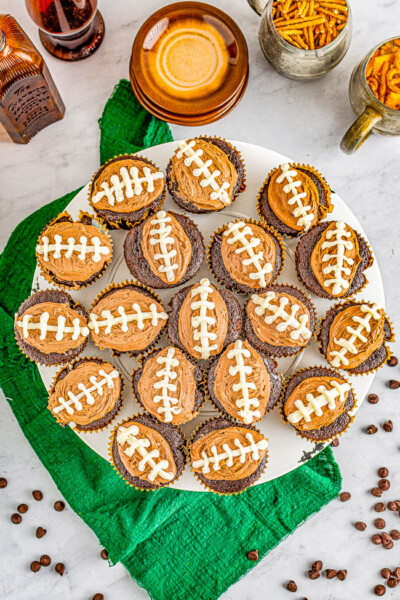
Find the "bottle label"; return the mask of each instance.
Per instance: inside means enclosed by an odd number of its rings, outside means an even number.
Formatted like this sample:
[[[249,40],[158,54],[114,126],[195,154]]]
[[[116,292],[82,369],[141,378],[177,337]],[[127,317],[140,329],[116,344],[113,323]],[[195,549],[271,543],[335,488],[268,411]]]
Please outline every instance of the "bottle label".
[[[41,75],[25,76],[23,80],[16,81],[9,89],[3,101],[3,107],[9,114],[9,116],[19,130],[26,130],[34,127],[38,120],[45,119],[46,121],[55,110],[45,79]]]

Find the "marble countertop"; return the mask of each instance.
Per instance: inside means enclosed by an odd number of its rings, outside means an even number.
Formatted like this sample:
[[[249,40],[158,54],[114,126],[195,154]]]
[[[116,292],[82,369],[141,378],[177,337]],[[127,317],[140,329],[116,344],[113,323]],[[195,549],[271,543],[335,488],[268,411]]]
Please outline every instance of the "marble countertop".
[[[384,39],[400,33],[395,26],[400,17],[400,3],[390,0],[368,0],[353,0],[354,26],[353,41],[347,56],[335,70],[320,80],[307,83],[289,81],[275,73],[264,59],[257,40],[258,18],[243,0],[213,0],[214,4],[227,11],[242,26],[250,51],[250,78],[247,92],[238,107],[224,119],[201,130],[172,126],[173,137],[181,138],[200,133],[212,134],[262,145],[318,167],[357,215],[372,244],[381,268],[386,293],[387,309],[395,324],[399,325],[400,249],[398,242],[400,173],[400,139],[374,136],[352,157],[345,156],[339,149],[340,138],[354,118],[346,90],[352,69],[370,48]],[[372,544],[373,520],[378,516],[372,509],[375,499],[368,491],[377,483],[377,467],[388,466],[392,488],[384,496],[385,501],[400,497],[399,392],[387,388],[387,379],[400,377],[400,370],[385,366],[376,377],[372,390],[381,396],[378,405],[364,403],[353,426],[334,451],[343,475],[343,489],[352,493],[350,502],[333,501],[255,566],[252,571],[223,595],[220,600],[277,600],[292,599],[355,600],[372,597],[372,589],[380,580],[379,571],[383,566],[396,567],[400,562],[398,544],[390,553]],[[0,475],[8,478],[9,486],[0,492],[0,596],[9,600],[88,600],[97,592],[103,593],[106,600],[146,600],[149,596],[131,580],[121,564],[111,568],[99,556],[101,548],[94,535],[69,508],[58,514],[51,507],[59,497],[56,487],[30,447],[3,397],[0,403]],[[43,52],[67,108],[65,119],[43,131],[26,146],[14,145],[0,130],[0,243],[2,247],[19,221],[46,203],[87,182],[98,165],[99,132],[97,122],[104,104],[118,79],[127,76],[132,41],[142,21],[167,2],[152,0],[145,2],[100,0],[100,7],[106,23],[106,35],[101,49],[88,60],[75,64],[60,62]],[[38,32],[26,13],[23,2],[1,0],[1,12],[13,14],[40,49]],[[347,581],[321,579],[312,581],[304,574],[315,559],[321,559],[326,567],[348,569]],[[30,562],[44,552],[67,566],[63,579],[53,572],[35,575],[28,570]],[[375,436],[365,435],[365,427],[372,423],[379,425],[388,419],[393,419],[394,433],[385,433],[381,428]],[[31,506],[21,526],[11,525],[10,516],[22,501]],[[398,515],[386,511],[387,531],[400,526]],[[290,594],[283,586],[291,578],[298,583],[298,594]],[[49,531],[44,539],[36,540],[34,530],[40,524]],[[37,504],[31,497],[32,489],[42,489],[45,499]],[[366,521],[368,528],[364,534],[356,531],[353,524],[357,520]],[[396,597],[397,589],[386,592],[386,598]]]

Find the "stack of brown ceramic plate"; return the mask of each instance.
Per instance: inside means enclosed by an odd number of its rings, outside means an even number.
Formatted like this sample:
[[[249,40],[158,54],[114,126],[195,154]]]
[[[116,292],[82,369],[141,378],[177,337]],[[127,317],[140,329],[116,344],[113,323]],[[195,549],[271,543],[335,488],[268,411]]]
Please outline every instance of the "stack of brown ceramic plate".
[[[228,15],[211,5],[188,1],[169,5],[154,13],[141,27],[134,41],[130,65],[130,79],[133,90],[138,100],[149,112],[163,120],[182,125],[200,125],[210,123],[223,117],[235,107],[244,94],[248,79],[248,52],[246,42],[240,29]]]

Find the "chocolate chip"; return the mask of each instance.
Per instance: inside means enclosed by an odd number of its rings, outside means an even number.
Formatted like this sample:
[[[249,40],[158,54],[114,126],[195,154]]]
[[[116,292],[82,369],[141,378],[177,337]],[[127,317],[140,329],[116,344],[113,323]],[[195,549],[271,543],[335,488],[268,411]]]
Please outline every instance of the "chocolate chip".
[[[398,389],[400,386],[400,382],[396,380],[390,380],[389,383],[389,387],[392,389]]]
[[[65,565],[62,563],[57,563],[54,568],[55,568],[55,571],[61,576],[63,576],[65,569]]]
[[[42,555],[40,558],[40,564],[45,567],[49,566],[51,564],[51,560],[49,556],[47,555]]]
[[[389,470],[385,467],[380,467],[377,472],[379,477],[382,478],[386,478],[389,474]]]
[[[398,360],[396,356],[391,356],[387,363],[390,367],[394,367],[398,365]]]
[[[31,571],[36,573],[37,572],[40,570],[41,566],[41,564],[37,561],[36,560],[32,562],[30,566]]]
[[[39,490],[34,490],[32,493],[33,498],[37,501],[41,501],[43,497],[43,493]]]
[[[393,570],[392,575],[398,579],[399,581],[400,579],[400,567],[397,567],[397,568]]]
[[[18,512],[21,514],[23,514],[27,512],[28,510],[28,505],[24,504],[20,504],[17,508]]]
[[[374,524],[377,529],[383,529],[386,527],[386,523],[383,519],[379,518],[374,520]]]
[[[96,593],[92,598],[92,600],[104,600],[104,595],[100,593]]]
[[[296,592],[298,588],[297,589],[297,584],[292,580],[288,582],[286,586],[286,589],[291,592]]]
[[[386,479],[381,479],[378,483],[379,488],[383,491],[387,491],[390,487],[390,481]]]
[[[382,536],[378,534],[374,534],[371,539],[374,544],[378,545],[382,544]]]
[[[392,549],[393,547],[393,542],[391,536],[384,532],[382,534],[382,544],[383,548],[388,549]]]
[[[396,511],[398,510],[396,502],[393,501],[389,501],[391,502],[388,502],[387,507],[390,511]]]
[[[378,403],[379,399],[379,396],[375,394],[370,394],[368,397],[368,402],[372,404],[374,404]]]
[[[391,577],[391,572],[389,568],[383,568],[381,571],[381,576],[385,579],[389,579],[390,575]]]
[[[375,595],[379,596],[383,596],[386,592],[385,587],[382,585],[377,585],[376,587],[375,585],[374,591]]]
[[[54,509],[59,512],[63,511],[65,507],[65,503],[62,501],[56,501],[54,504]]]
[[[100,555],[102,559],[107,560],[108,560],[108,553],[106,549],[102,549]]]
[[[336,570],[332,569],[327,569],[326,568],[325,573],[327,579],[332,579],[336,577],[338,573]]]
[[[16,513],[14,513],[13,515],[12,513],[11,519],[12,523],[17,524],[18,524],[22,522],[22,518],[20,514]]]
[[[336,438],[331,442],[330,446],[333,447],[338,447],[340,442],[338,438]]]
[[[389,578],[387,582],[387,586],[390,588],[396,588],[399,582],[397,578],[392,577],[390,578]]]
[[[356,522],[354,525],[357,530],[360,531],[364,531],[366,528],[366,523],[362,522]]]
[[[319,578],[320,576],[320,571],[319,571],[315,569],[311,569],[308,571],[308,575],[311,580],[315,580]]]
[[[8,483],[7,479],[3,477],[1,477],[0,480],[0,489],[2,489],[6,487],[7,487]]]
[[[387,420],[382,426],[383,430],[386,432],[392,432],[393,430],[393,422],[391,420]]]
[[[390,531],[390,535],[393,540],[397,540],[396,541],[400,539],[400,531],[395,529]],[[399,569],[399,579],[400,577],[400,567]]]
[[[369,435],[375,434],[378,430],[378,429],[375,425],[371,425],[366,428],[366,433]]]
[[[382,496],[382,491],[379,487],[375,487],[371,489],[371,494],[376,497],[378,497]]]
[[[351,496],[352,495],[348,492],[341,492],[339,496],[339,498],[342,502],[346,502],[346,501],[350,500]]]
[[[374,510],[377,512],[381,512],[385,511],[386,507],[386,506],[383,502],[379,502],[374,505]]]
[[[339,570],[337,574],[337,577],[340,581],[344,581],[346,579],[347,575],[347,570]]]
[[[40,539],[41,538],[47,533],[47,530],[42,527],[39,526],[36,530],[36,537]]]
[[[255,562],[259,560],[259,557],[258,550],[251,550],[253,551],[249,551],[246,556],[247,556],[248,559]],[[104,556],[101,557],[104,558]],[[108,559],[108,554],[107,557]]]
[[[311,570],[321,571],[323,567],[323,565],[322,561],[318,560],[311,565]]]

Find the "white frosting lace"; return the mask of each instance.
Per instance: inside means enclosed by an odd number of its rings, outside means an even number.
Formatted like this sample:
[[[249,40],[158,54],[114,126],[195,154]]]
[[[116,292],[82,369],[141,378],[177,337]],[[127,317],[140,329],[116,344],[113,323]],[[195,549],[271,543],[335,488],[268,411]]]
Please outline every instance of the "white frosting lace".
[[[118,371],[114,370],[107,374],[102,368],[99,368],[98,374],[101,379],[98,380],[94,375],[89,378],[89,380],[92,385],[90,387],[86,387],[84,383],[80,383],[76,386],[81,391],[77,395],[70,391],[67,392],[68,400],[59,395],[58,399],[59,405],[54,408],[53,412],[57,414],[63,410],[65,410],[70,415],[74,414],[75,410],[79,412],[83,409],[82,398],[89,405],[93,405],[95,402],[95,397],[92,392],[96,392],[101,397],[103,394],[103,389],[105,385],[110,389],[114,389],[114,379],[118,379],[119,375]]]
[[[150,469],[148,476],[149,482],[154,482],[157,477],[170,481],[174,478],[174,473],[166,470],[169,468],[169,460],[157,460],[160,456],[159,449],[150,449],[151,441],[146,437],[137,438],[140,431],[138,426],[132,425],[128,427],[119,426],[117,433],[117,442],[122,446],[128,444],[127,448],[122,451],[130,458],[136,453],[143,459],[138,462],[138,470],[143,473],[148,465]]]
[[[26,340],[29,336],[29,332],[35,330],[40,330],[40,340],[45,340],[48,332],[57,332],[55,337],[57,341],[62,341],[65,334],[72,334],[71,339],[75,341],[81,336],[85,337],[89,334],[89,330],[87,326],[81,326],[79,317],[72,320],[73,326],[66,326],[66,317],[60,314],[57,319],[57,325],[53,325],[49,324],[50,315],[46,310],[40,315],[39,322],[32,322],[33,315],[26,313],[23,315],[22,322],[20,319],[16,322],[18,326],[22,328],[23,336]]]
[[[302,186],[302,181],[293,179],[299,174],[295,169],[291,169],[289,164],[285,163],[280,166],[282,173],[276,180],[278,184],[280,184],[287,180],[287,184],[283,188],[284,194],[293,194],[288,201],[289,206],[294,206],[292,213],[297,220],[297,226],[302,228],[307,232],[310,228],[314,219],[314,214],[309,214],[312,209],[312,206],[308,204],[303,204],[302,200],[308,196],[306,192],[297,193],[297,188]]]
[[[42,236],[42,244],[36,245],[36,250],[38,254],[43,255],[43,260],[47,262],[49,261],[49,254],[53,254],[53,259],[58,259],[62,258],[62,251],[65,251],[64,257],[68,259],[77,253],[77,258],[82,261],[84,261],[87,254],[92,254],[91,260],[94,262],[100,262],[102,255],[106,256],[110,254],[110,249],[106,246],[101,246],[101,241],[99,237],[95,236],[89,239],[85,236],[81,236],[78,244],[74,237],[68,238],[67,243],[62,243],[62,236],[58,234],[54,234],[54,243],[50,244],[47,236]]]
[[[115,174],[111,175],[110,179],[111,187],[107,181],[101,184],[102,191],[98,192],[91,197],[94,204],[100,202],[105,196],[110,206],[114,206],[115,202],[122,203],[126,198],[129,199],[140,195],[144,192],[152,193],[155,189],[154,185],[154,181],[164,179],[164,174],[159,171],[153,173],[149,167],[143,167],[143,176],[140,176],[138,167],[132,166],[129,170],[124,166],[120,168],[119,175]]]
[[[336,401],[339,403],[344,403],[346,399],[346,392],[350,391],[350,386],[347,382],[341,384],[334,380],[328,382],[332,386],[332,390],[321,384],[317,389],[318,395],[314,395],[311,393],[306,394],[306,405],[300,400],[295,400],[294,404],[297,410],[288,415],[289,423],[296,424],[303,420],[306,422],[310,422],[313,414],[317,416],[322,416],[323,414],[322,408],[327,405],[329,410],[334,410],[336,407]]]
[[[217,338],[217,334],[209,331],[208,328],[216,323],[216,319],[206,313],[215,309],[215,303],[208,298],[213,294],[213,290],[208,279],[204,278],[197,285],[193,287],[190,293],[192,298],[200,295],[200,300],[196,300],[191,303],[191,309],[193,312],[199,309],[199,315],[191,317],[191,326],[194,330],[193,337],[195,341],[200,341],[200,345],[195,345],[194,350],[200,354],[202,359],[208,359],[213,351],[218,350],[218,344],[210,344],[210,341],[215,341]]]
[[[164,367],[156,372],[156,376],[161,379],[153,384],[153,388],[156,390],[161,390],[161,395],[155,395],[153,398],[154,403],[163,403],[157,410],[157,412],[164,415],[164,422],[172,422],[173,416],[180,414],[181,410],[178,405],[179,399],[173,395],[177,391],[177,386],[171,382],[177,378],[177,372],[172,369],[179,367],[179,360],[174,357],[175,353],[175,348],[169,347],[166,356],[161,356],[157,357],[156,362]]]
[[[253,368],[249,365],[245,365],[245,359],[250,358],[251,353],[248,349],[244,348],[241,339],[235,342],[234,348],[228,351],[227,358],[235,361],[235,365],[229,367],[229,374],[233,377],[239,374],[239,382],[232,385],[233,392],[241,392],[235,403],[239,409],[238,415],[243,418],[245,424],[251,424],[253,420],[261,417],[261,413],[257,408],[260,404],[259,399],[250,393],[257,389],[255,383],[247,381],[247,376],[253,372]]]
[[[150,304],[148,311],[143,311],[139,304],[135,303],[131,306],[134,312],[126,314],[124,306],[118,306],[117,311],[120,316],[115,318],[110,310],[104,310],[100,313],[103,320],[99,320],[99,315],[90,312],[89,319],[89,328],[97,334],[100,334],[100,328],[105,328],[104,334],[108,335],[112,333],[112,328],[119,325],[122,332],[127,332],[129,323],[135,322],[139,330],[143,330],[145,326],[145,321],[150,321],[152,326],[157,327],[159,320],[168,320],[168,315],[163,311],[158,312],[157,307],[155,303]]]
[[[152,245],[159,245],[161,251],[153,256],[156,261],[162,261],[162,264],[158,266],[158,271],[161,273],[166,273],[166,275],[168,282],[172,282],[175,276],[174,271],[178,269],[178,264],[173,264],[172,259],[177,255],[177,251],[175,248],[169,249],[169,247],[175,245],[174,237],[170,236],[172,230],[172,226],[166,224],[171,222],[171,217],[164,211],[159,211],[156,216],[157,218],[151,220],[151,224],[155,228],[150,230],[150,243]]]
[[[332,295],[339,295],[349,288],[351,282],[345,279],[343,275],[351,275],[351,266],[355,263],[352,258],[345,255],[346,250],[352,250],[354,246],[351,239],[346,240],[345,238],[351,238],[352,233],[342,221],[335,222],[336,228],[326,232],[325,237],[327,241],[323,242],[321,246],[321,250],[329,250],[322,257],[322,263],[327,262],[334,259],[334,264],[326,266],[322,271],[324,275],[333,275],[332,277],[325,280],[324,284],[327,288],[332,287]],[[331,254],[332,247],[336,253]]]
[[[266,439],[262,439],[255,444],[253,436],[249,431],[245,435],[248,442],[248,446],[243,446],[238,438],[233,439],[235,448],[231,448],[226,442],[222,446],[223,452],[218,453],[217,447],[213,445],[210,450],[210,456],[205,450],[201,454],[202,458],[192,462],[194,469],[201,469],[203,474],[210,473],[212,467],[213,471],[217,471],[221,469],[221,462],[224,461],[227,467],[232,467],[235,459],[239,458],[240,463],[244,464],[247,458],[251,455],[251,459],[255,461],[260,459],[260,455],[259,451],[267,449],[268,443]]]
[[[279,300],[279,305],[273,303],[276,296],[275,292],[267,292],[264,297],[256,294],[251,296],[252,301],[256,304],[255,313],[259,316],[263,316],[267,313],[264,319],[265,323],[270,325],[279,319],[283,320],[275,326],[278,332],[284,332],[290,327],[294,328],[289,334],[292,341],[297,341],[301,337],[305,340],[310,339],[312,334],[308,326],[310,317],[306,314],[296,316],[300,309],[300,304],[292,304],[290,307],[290,312],[286,312],[286,308],[290,303],[289,299],[283,296]]]
[[[229,223],[223,235],[229,237],[228,244],[232,245],[237,242],[241,245],[235,251],[236,254],[246,253],[249,258],[242,258],[242,264],[245,266],[253,265],[255,272],[249,274],[249,278],[253,280],[257,280],[260,287],[265,287],[267,283],[265,276],[273,271],[273,265],[265,260],[262,250],[256,253],[254,249],[261,245],[261,240],[253,235],[252,228],[242,221],[234,223]],[[251,236],[249,240],[247,236]]]

